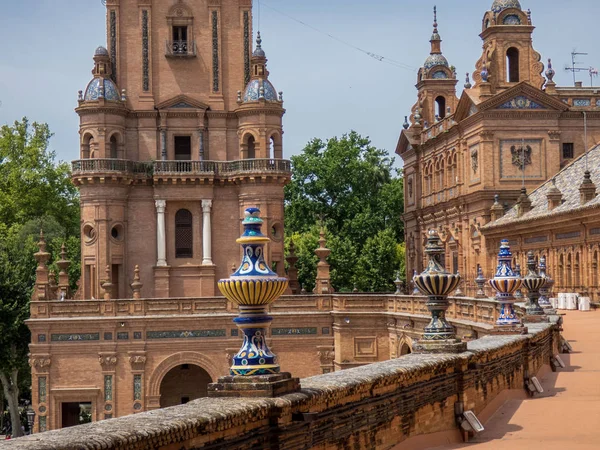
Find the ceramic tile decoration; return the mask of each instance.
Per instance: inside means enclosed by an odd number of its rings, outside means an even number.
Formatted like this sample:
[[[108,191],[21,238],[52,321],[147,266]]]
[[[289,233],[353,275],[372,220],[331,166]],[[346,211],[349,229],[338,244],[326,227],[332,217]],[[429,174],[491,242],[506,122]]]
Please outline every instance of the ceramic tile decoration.
[[[87,341],[97,341],[101,338],[99,333],[76,333],[72,334],[51,334],[51,342],[66,342]]]
[[[518,0],[494,0],[493,4],[492,5],[491,10],[497,14],[506,9],[513,8],[521,10],[521,6]]]
[[[433,67],[438,66],[442,66],[446,67],[450,66],[446,58],[441,54],[432,54],[427,57],[427,58],[424,64],[424,68],[426,69],[430,69]]]
[[[217,329],[213,330],[187,330],[179,331],[175,330],[165,331],[146,331],[146,339],[178,339],[197,338],[220,337],[226,336],[226,330],[222,329]]]
[[[528,98],[524,96],[518,96],[514,98],[498,107],[500,109],[545,109],[543,106]]]

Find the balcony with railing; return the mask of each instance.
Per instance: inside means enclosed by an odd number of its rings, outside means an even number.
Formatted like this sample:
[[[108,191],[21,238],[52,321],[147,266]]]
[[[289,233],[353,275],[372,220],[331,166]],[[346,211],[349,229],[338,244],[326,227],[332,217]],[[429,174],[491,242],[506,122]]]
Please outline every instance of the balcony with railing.
[[[216,162],[212,161],[188,160],[169,160],[167,161],[156,161],[153,163],[154,167],[154,175],[167,175],[178,174],[201,175],[215,174],[216,170]]]
[[[196,57],[196,46],[195,41],[189,40],[174,40],[166,42],[166,57]]]
[[[173,160],[141,162],[117,159],[84,159],[71,162],[73,178],[97,176],[120,176],[132,178],[153,178],[157,179],[172,178],[188,179],[193,178],[233,178],[263,176],[289,176],[291,172],[291,164],[289,160],[277,159],[252,159],[229,161]]]

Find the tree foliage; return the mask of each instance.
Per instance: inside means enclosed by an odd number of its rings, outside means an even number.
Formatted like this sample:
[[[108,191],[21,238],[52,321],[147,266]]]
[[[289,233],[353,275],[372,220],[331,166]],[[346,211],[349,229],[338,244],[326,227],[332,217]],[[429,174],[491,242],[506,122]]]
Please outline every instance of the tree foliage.
[[[30,123],[26,118],[11,126],[5,125],[0,128],[0,379],[11,417],[13,433],[17,437],[21,432],[18,407],[19,395],[28,396],[23,390],[23,380],[27,380],[28,371],[27,356],[30,333],[24,322],[29,316],[29,303],[35,280],[36,262],[33,255],[38,250],[36,245],[41,227],[45,231],[48,247],[54,261],[60,258],[60,247],[64,241],[67,248],[67,257],[76,263],[70,267],[70,277],[74,287],[79,275],[79,204],[77,191],[70,181],[70,170],[66,163],[55,163],[55,154],[47,148],[51,134],[46,124]]]
[[[332,251],[328,260],[331,266],[331,283],[336,290],[351,290],[355,287],[370,291],[384,291],[392,289],[396,271],[400,269],[397,245],[403,242],[403,224],[401,220],[403,209],[403,180],[400,172],[393,167],[394,159],[389,157],[388,152],[373,147],[369,140],[353,131],[339,138],[335,137],[325,142],[316,138],[309,142],[300,155],[292,156],[293,169],[291,182],[286,188],[285,194],[286,234],[293,237],[297,247],[299,278],[301,284],[308,288],[314,285],[313,266],[317,260],[313,257],[316,246],[308,248],[298,246],[297,239],[314,242],[318,239],[318,224],[321,218],[327,230],[327,245]]]

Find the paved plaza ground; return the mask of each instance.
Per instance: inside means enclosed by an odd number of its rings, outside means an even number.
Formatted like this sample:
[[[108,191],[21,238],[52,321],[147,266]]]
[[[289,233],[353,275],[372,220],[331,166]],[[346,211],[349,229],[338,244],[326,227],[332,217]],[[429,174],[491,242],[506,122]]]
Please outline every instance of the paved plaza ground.
[[[539,378],[546,392],[533,398],[513,398],[506,401],[489,419],[485,424],[485,431],[468,444],[450,445],[434,448],[438,450],[463,449],[484,450],[488,449],[499,450],[538,450],[596,450],[600,449],[600,311],[592,312],[569,311],[565,317],[563,335],[571,343],[573,350],[572,354],[560,355],[567,367],[555,373],[547,372]]]

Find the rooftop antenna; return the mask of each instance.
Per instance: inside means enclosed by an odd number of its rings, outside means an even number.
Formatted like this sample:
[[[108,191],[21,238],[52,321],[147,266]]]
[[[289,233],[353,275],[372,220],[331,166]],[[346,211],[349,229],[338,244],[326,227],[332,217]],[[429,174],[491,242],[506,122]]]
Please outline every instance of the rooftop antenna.
[[[590,87],[593,87],[593,77],[596,76],[596,78],[599,74],[599,73],[598,69],[595,68],[590,66],[589,68],[590,82]]]
[[[565,70],[573,73],[573,81],[575,86],[576,80],[576,72],[579,72],[589,70],[589,68],[582,67],[578,67],[578,65],[582,63],[580,63],[576,61],[576,56],[581,55],[588,55],[588,53],[578,52],[577,52],[575,48],[571,53],[572,62],[571,66],[567,66],[566,65]]]
[[[587,112],[583,110],[584,124],[584,141],[585,161],[585,171],[588,172],[588,151],[587,130]]]

